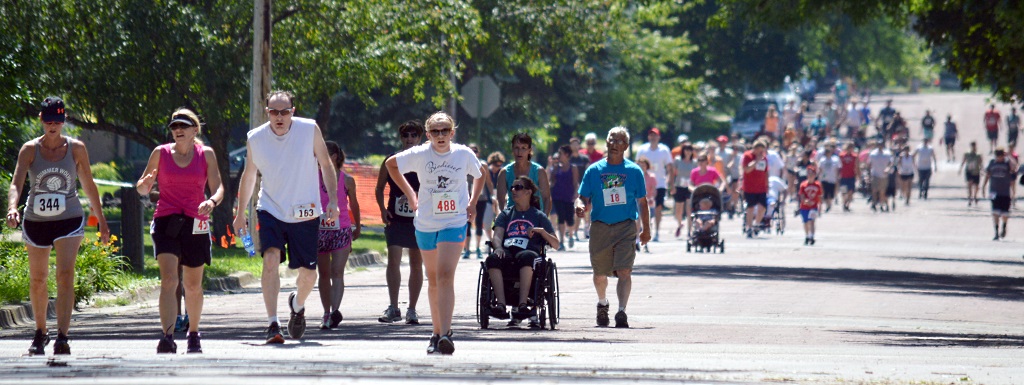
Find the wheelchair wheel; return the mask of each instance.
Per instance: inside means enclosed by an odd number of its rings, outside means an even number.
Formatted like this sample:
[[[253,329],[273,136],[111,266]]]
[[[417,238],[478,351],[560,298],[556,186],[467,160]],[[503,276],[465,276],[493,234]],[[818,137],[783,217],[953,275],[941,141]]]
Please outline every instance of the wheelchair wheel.
[[[554,262],[551,262],[548,270],[548,285],[546,291],[546,296],[545,300],[547,304],[547,310],[550,330],[555,330],[559,320],[560,307],[559,300],[559,285],[557,272],[557,268]]]
[[[720,253],[724,254],[725,250],[725,245],[724,240],[720,240],[718,247]]]
[[[482,262],[478,278],[477,295],[478,300],[477,315],[478,322],[482,329],[487,329],[489,325],[490,299],[492,295],[491,288],[484,264]]]

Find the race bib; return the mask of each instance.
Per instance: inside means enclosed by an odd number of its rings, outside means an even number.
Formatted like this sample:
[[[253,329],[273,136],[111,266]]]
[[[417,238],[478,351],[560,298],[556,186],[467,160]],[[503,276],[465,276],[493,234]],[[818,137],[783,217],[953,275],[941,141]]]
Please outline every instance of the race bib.
[[[759,160],[761,161],[757,161],[755,165],[755,169],[759,171],[765,171],[767,168],[767,162],[764,160]]]
[[[817,219],[818,215],[818,210],[814,209],[810,210],[809,209],[808,217],[813,220],[813,219]]]
[[[66,208],[66,196],[62,194],[54,194],[39,194],[35,196],[34,209],[35,214],[44,217],[56,216],[62,214]]]
[[[683,177],[685,178],[679,178],[679,180],[677,184],[678,187],[689,187],[690,183],[690,180],[691,179]]]
[[[305,204],[293,206],[293,218],[301,220],[310,219],[317,217],[314,203],[308,203],[310,204]]]
[[[330,220],[328,214],[323,214],[320,218],[320,229],[325,230],[340,230],[339,222],[337,219],[333,220]]]
[[[193,224],[192,233],[193,235],[206,234],[210,234],[210,222],[197,219],[193,219]]]
[[[433,215],[455,215],[460,213],[460,211],[456,204],[456,193],[452,192],[443,192],[439,193],[432,193],[433,206]]]
[[[506,238],[504,241],[504,247],[508,248],[509,247],[517,247],[522,249],[526,249],[528,242],[528,238],[515,237],[513,238]]]
[[[624,187],[616,187],[603,189],[603,194],[604,202],[605,206],[613,206],[622,205],[626,204],[626,195]]]
[[[410,207],[408,198],[404,195],[396,198],[395,203],[394,211],[398,216],[407,217],[414,217],[415,213]]]

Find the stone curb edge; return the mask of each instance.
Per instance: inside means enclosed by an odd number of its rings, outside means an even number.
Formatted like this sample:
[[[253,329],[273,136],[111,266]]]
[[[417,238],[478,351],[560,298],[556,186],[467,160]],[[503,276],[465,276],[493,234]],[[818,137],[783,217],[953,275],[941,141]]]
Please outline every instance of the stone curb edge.
[[[210,278],[203,290],[207,291],[222,292],[240,290],[246,286],[260,282],[255,276],[248,272],[237,272],[225,277]],[[32,308],[28,302],[23,304],[11,305],[0,307],[0,329],[6,329],[24,325],[29,325],[34,323]],[[358,268],[379,265],[383,264],[383,256],[375,250],[367,253],[350,256],[346,269],[350,271]],[[126,298],[133,302],[139,302],[157,298],[159,294],[159,286],[150,286],[118,294],[113,297],[118,298]],[[51,299],[48,304],[47,319],[55,319],[55,300]],[[293,270],[284,267],[280,272],[282,278],[296,277],[297,273]]]

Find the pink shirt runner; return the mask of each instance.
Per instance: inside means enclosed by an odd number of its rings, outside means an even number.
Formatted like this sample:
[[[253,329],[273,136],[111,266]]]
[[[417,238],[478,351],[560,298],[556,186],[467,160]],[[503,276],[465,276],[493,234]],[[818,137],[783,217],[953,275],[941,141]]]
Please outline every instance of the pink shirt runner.
[[[691,185],[695,187],[704,184],[710,184],[714,185],[716,180],[721,177],[717,170],[713,168],[707,168],[706,173],[702,175],[700,173],[700,169],[699,167],[692,170],[690,177]]]
[[[157,177],[160,195],[154,214],[154,218],[177,214],[181,214],[204,221],[208,219],[208,216],[199,216],[198,207],[205,198],[205,189],[207,182],[207,167],[202,145],[195,143],[193,157],[190,163],[184,167],[178,166],[173,159],[172,150],[174,143],[170,143],[159,146],[160,154]]]
[[[344,229],[350,228],[352,224],[347,197],[347,192],[345,183],[346,177],[344,171],[339,169],[337,192],[338,196],[337,201],[338,202],[339,216],[338,222],[339,228]],[[324,183],[322,172],[319,174],[320,195],[322,207],[326,208],[329,203],[329,197],[328,192]]]

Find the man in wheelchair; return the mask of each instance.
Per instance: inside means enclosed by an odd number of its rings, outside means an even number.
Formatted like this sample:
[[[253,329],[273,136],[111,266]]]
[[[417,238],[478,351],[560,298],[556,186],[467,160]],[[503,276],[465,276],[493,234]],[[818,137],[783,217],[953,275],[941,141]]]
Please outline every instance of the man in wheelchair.
[[[492,306],[490,314],[499,319],[510,318],[506,306],[505,286],[503,282],[503,271],[514,271],[518,268],[519,276],[519,305],[513,310],[518,319],[529,318],[533,311],[528,300],[535,265],[541,261],[545,244],[557,249],[559,243],[550,221],[539,208],[541,203],[535,194],[538,188],[535,183],[525,175],[515,178],[510,188],[514,205],[502,211],[494,220],[492,244],[495,248],[485,261],[485,264],[497,303]]]

